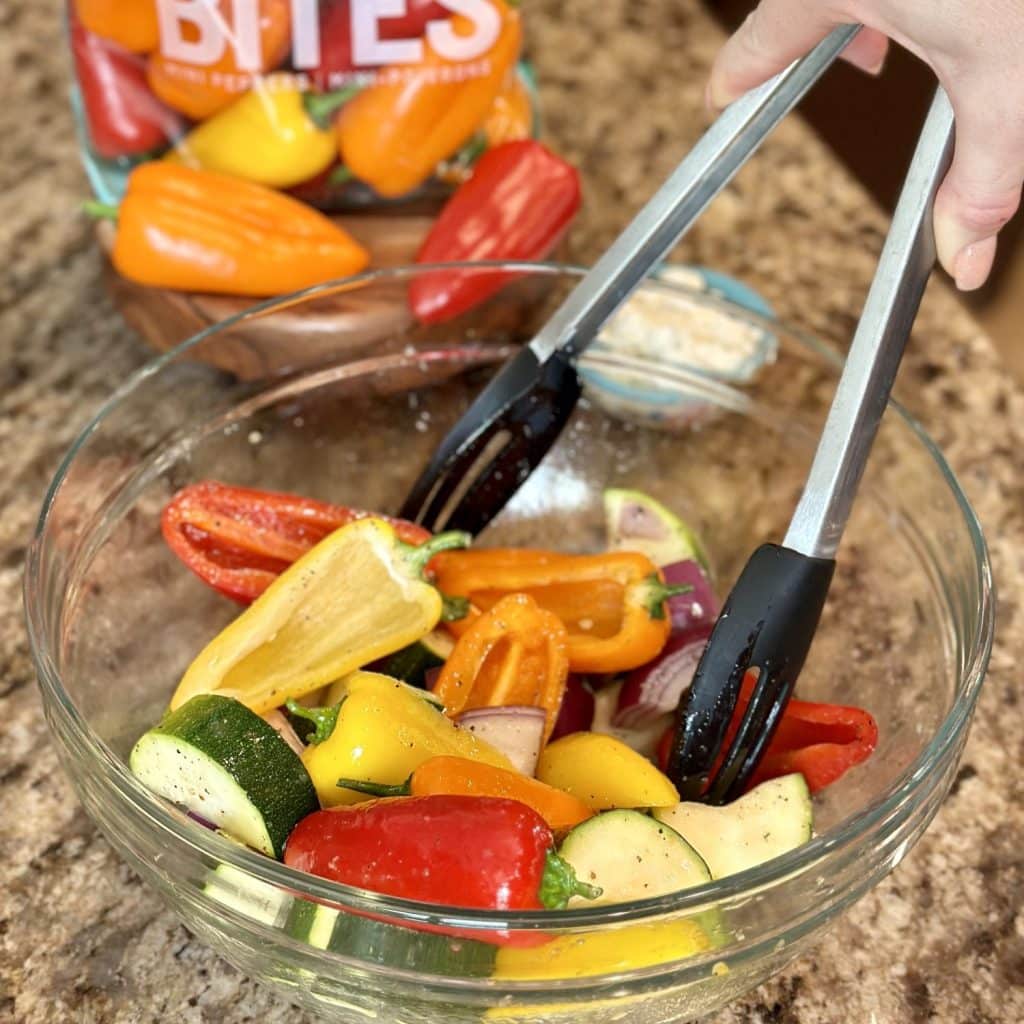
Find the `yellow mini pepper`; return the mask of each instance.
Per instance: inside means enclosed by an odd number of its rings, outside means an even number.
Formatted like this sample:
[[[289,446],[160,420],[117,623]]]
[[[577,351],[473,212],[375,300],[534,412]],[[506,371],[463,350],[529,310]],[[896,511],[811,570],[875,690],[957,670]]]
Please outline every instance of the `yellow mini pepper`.
[[[336,157],[334,135],[318,123],[346,100],[348,94],[338,93],[327,96],[304,95],[295,85],[293,75],[271,75],[257,81],[252,89],[226,108],[196,127],[179,144],[169,158],[192,167],[216,171],[276,188],[287,188],[312,178],[327,168]]]
[[[437,535],[416,548],[399,540],[391,524],[368,517],[334,531],[288,568],[247,609],[207,645],[186,671],[171,701],[172,711],[197,694],[215,692],[234,697],[259,714],[305,695],[421,638],[438,624],[443,608],[441,593],[421,577],[425,566],[435,552],[469,542],[469,535],[453,532]],[[430,708],[425,708],[439,720],[445,716]]]
[[[668,806],[678,802],[678,792],[670,780],[645,758],[621,741],[609,735],[590,732],[580,732],[565,736],[546,746],[539,760],[536,777],[546,784],[570,793],[596,811],[617,808],[643,808]]]
[[[367,794],[340,787],[337,782],[342,778],[384,785],[400,785],[424,762],[438,756],[453,756],[513,771],[508,758],[466,730],[460,729],[423,695],[400,681],[376,673],[360,672],[349,677],[342,686],[347,692],[341,701],[333,728],[325,738],[308,746],[302,758],[324,808],[368,800]]]

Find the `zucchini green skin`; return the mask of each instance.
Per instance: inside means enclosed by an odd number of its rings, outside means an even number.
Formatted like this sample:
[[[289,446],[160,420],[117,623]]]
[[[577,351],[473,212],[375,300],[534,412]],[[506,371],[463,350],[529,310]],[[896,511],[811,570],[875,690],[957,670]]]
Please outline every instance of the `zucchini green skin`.
[[[410,968],[428,974],[456,977],[489,977],[493,971],[497,950],[496,946],[471,939],[409,929],[364,916],[337,911],[329,907],[297,902],[292,912],[288,927],[289,933],[313,946],[362,960]]]
[[[298,820],[319,809],[316,791],[301,760],[268,723],[241,703],[224,695],[208,694],[195,696],[142,736],[132,750],[128,763],[133,773],[154,792],[202,816],[246,844],[280,860],[288,837]]]

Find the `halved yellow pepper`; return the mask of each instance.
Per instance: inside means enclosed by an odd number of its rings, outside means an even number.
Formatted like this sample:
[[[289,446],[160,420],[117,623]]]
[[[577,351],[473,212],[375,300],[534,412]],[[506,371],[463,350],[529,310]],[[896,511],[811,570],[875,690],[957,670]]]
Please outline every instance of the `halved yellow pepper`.
[[[644,757],[616,738],[601,733],[581,732],[567,735],[546,746],[539,760],[536,777],[547,784],[571,793],[596,811],[617,808],[642,808],[666,806],[678,802],[678,792],[670,780]]]
[[[418,547],[400,542],[392,526],[380,519],[369,518],[353,522],[331,533],[288,568],[247,609],[206,646],[185,672],[171,701],[172,711],[197,694],[215,692],[236,698],[260,715],[293,699],[297,699],[421,638],[438,624],[444,607],[440,592],[421,577],[426,564],[437,551],[469,543],[469,534],[453,532],[437,535]]]
[[[368,672],[357,672],[343,681],[340,688],[344,693],[334,728],[325,740],[308,746],[302,758],[324,808],[371,799],[366,794],[337,786],[339,778],[393,785],[403,783],[421,764],[435,756],[446,755],[477,761],[508,770],[514,770],[506,757],[467,730],[461,730],[424,696],[411,687],[387,676]]]

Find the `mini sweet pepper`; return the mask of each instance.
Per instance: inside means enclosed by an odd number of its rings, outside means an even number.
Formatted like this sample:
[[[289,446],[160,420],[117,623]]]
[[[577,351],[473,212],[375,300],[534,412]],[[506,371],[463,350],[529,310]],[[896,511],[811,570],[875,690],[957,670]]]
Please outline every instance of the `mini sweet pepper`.
[[[259,714],[299,698],[417,640],[436,626],[444,610],[441,594],[423,579],[424,568],[435,552],[469,542],[468,535],[454,532],[437,535],[417,548],[400,541],[391,525],[375,518],[355,521],[329,535],[278,577],[272,585],[204,648],[183,675],[170,704],[173,710],[198,693],[218,692],[238,699]],[[400,781],[408,770],[392,781]]]
[[[223,173],[275,188],[286,188],[304,182],[320,173],[335,160],[334,136],[318,122],[329,117],[331,110],[342,104],[347,94],[339,93],[328,96],[304,96],[290,74],[268,76],[256,82],[251,90],[195,128],[178,143],[173,158],[189,166]]]
[[[466,553],[448,552],[433,562],[432,569],[444,594],[468,598],[477,609],[488,610],[508,593],[524,593],[561,619],[568,631],[569,668],[576,673],[610,673],[632,669],[658,656],[670,634],[670,623],[665,611],[665,600],[682,590],[664,583],[656,566],[643,554],[625,551],[594,555],[570,555],[534,549],[477,549]],[[473,615],[449,625],[457,636],[472,627]]]
[[[386,785],[401,784],[426,761],[444,755],[512,771],[511,765],[505,756],[467,730],[460,729],[412,687],[383,675],[361,672],[350,682],[347,693],[339,703],[335,722],[326,737],[309,745],[301,756],[324,807],[328,807],[368,800],[367,793],[344,787],[339,780]]]
[[[385,198],[403,196],[424,182],[433,172],[438,163],[454,154],[480,127],[518,57],[521,43],[521,15],[502,0],[489,0],[500,13],[501,25],[496,41],[474,69],[445,58],[424,40],[425,57],[419,65],[399,64],[380,71],[379,80],[345,105],[336,121],[337,142],[343,164]],[[451,19],[455,35],[468,35],[474,30],[469,20],[460,15]]]
[[[282,294],[361,270],[369,260],[367,252],[335,223],[301,202],[254,183],[157,160],[137,166],[129,176],[126,194],[118,208],[91,202],[84,205],[92,215],[114,218],[118,225],[111,259],[120,275],[145,285],[190,291],[255,296]]]

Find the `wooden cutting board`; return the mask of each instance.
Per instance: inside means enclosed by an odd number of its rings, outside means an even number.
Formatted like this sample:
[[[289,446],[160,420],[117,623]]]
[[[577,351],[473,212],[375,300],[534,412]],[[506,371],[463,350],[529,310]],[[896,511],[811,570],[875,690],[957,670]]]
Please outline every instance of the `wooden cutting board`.
[[[194,356],[246,380],[264,378],[366,351],[382,340],[400,335],[414,325],[403,284],[375,286],[370,296],[365,290],[341,291],[271,315],[247,317],[219,335],[216,345],[197,346]],[[111,297],[128,323],[156,350],[165,351],[205,329],[252,307],[258,300],[251,298],[181,292],[141,285],[121,277],[108,262],[106,278]],[[334,218],[370,251],[372,268],[387,268],[411,263],[435,217],[423,214],[380,215],[356,214]],[[115,226],[106,221],[96,224],[101,247],[109,254],[113,245]]]

